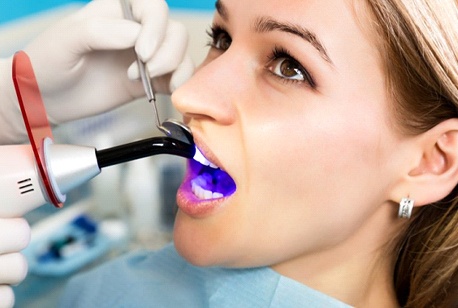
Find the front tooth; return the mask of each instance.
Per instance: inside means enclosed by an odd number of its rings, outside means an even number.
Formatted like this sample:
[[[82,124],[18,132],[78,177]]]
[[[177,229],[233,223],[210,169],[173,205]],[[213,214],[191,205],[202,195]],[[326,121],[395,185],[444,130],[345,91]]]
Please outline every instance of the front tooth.
[[[199,185],[198,180],[193,180],[192,183],[191,181],[192,191],[196,197],[197,196],[200,199],[208,200],[209,199],[215,199],[222,198],[223,196],[223,194],[217,192],[213,192],[208,190],[206,190]]]
[[[204,194],[204,199],[209,200],[207,199],[212,199],[212,197],[213,193],[211,191],[203,189],[205,190],[203,190]]]
[[[224,195],[222,193],[214,192],[213,191],[212,198],[215,199],[222,198]]]
[[[215,169],[219,168],[217,166],[206,159],[197,147],[196,146],[196,151],[194,156],[193,159],[206,166],[208,166]]]
[[[199,199],[204,199],[204,189],[198,186],[197,189],[197,194],[196,194]]]
[[[196,150],[194,157],[193,158],[193,159],[199,162],[204,165],[208,165],[208,161],[203,155],[197,147]]]
[[[196,196],[197,194],[197,189],[198,185],[193,181],[191,183],[192,187],[192,191]]]

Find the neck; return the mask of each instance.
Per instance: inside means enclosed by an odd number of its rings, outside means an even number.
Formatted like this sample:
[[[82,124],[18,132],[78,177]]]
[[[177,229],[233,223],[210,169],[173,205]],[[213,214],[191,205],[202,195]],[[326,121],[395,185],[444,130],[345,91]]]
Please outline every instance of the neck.
[[[285,276],[293,279],[350,305],[358,307],[398,307],[393,283],[394,261],[392,240],[399,231],[399,224],[393,219],[391,213],[387,215],[375,214],[349,238],[339,244],[317,252],[307,253],[273,266],[274,270]],[[380,209],[386,213],[389,209]],[[380,230],[378,234],[374,230]]]

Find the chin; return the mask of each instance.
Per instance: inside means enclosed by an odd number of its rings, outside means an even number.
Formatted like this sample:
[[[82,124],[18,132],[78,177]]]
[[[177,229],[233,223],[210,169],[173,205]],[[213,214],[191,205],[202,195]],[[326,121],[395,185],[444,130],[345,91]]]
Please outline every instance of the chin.
[[[181,256],[192,265],[202,267],[216,266],[219,265],[218,258],[215,258],[213,249],[213,253],[204,245],[196,243],[191,240],[184,237],[178,234],[174,233],[174,241],[175,247],[180,256]]]
[[[218,263],[214,256],[216,247],[212,242],[211,232],[203,230],[202,222],[196,221],[178,213],[174,226],[173,237],[175,247],[178,253],[191,264],[202,267],[217,265]]]
[[[201,267],[218,266],[233,267],[234,262],[237,257],[234,252],[239,250],[234,249],[235,242],[233,236],[227,236],[226,230],[214,226],[216,225],[198,219],[196,220],[184,215],[179,212],[175,222],[173,236],[174,244],[177,251],[183,258],[193,265]]]

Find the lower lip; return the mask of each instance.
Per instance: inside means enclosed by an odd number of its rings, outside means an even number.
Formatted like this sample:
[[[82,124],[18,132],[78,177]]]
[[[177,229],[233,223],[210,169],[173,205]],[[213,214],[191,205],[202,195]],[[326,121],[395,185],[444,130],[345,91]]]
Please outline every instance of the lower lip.
[[[212,214],[219,209],[224,202],[231,197],[226,197],[215,199],[203,200],[196,197],[192,191],[191,186],[191,180],[189,174],[188,174],[178,190],[176,199],[178,207],[182,212],[194,218],[203,218]]]

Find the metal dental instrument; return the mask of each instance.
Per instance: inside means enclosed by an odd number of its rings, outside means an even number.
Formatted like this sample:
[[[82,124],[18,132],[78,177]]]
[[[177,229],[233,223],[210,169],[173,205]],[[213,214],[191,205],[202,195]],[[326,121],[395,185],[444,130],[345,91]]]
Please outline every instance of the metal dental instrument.
[[[148,101],[152,104],[155,115],[156,127],[167,136],[185,142],[192,144],[194,143],[192,134],[189,128],[184,124],[177,120],[173,119],[168,119],[161,124],[157,107],[155,95],[151,83],[151,79],[148,72],[146,65],[140,58],[136,53],[136,61],[138,65],[139,71],[140,76]],[[135,21],[130,5],[128,0],[121,0],[124,17],[129,20]]]

